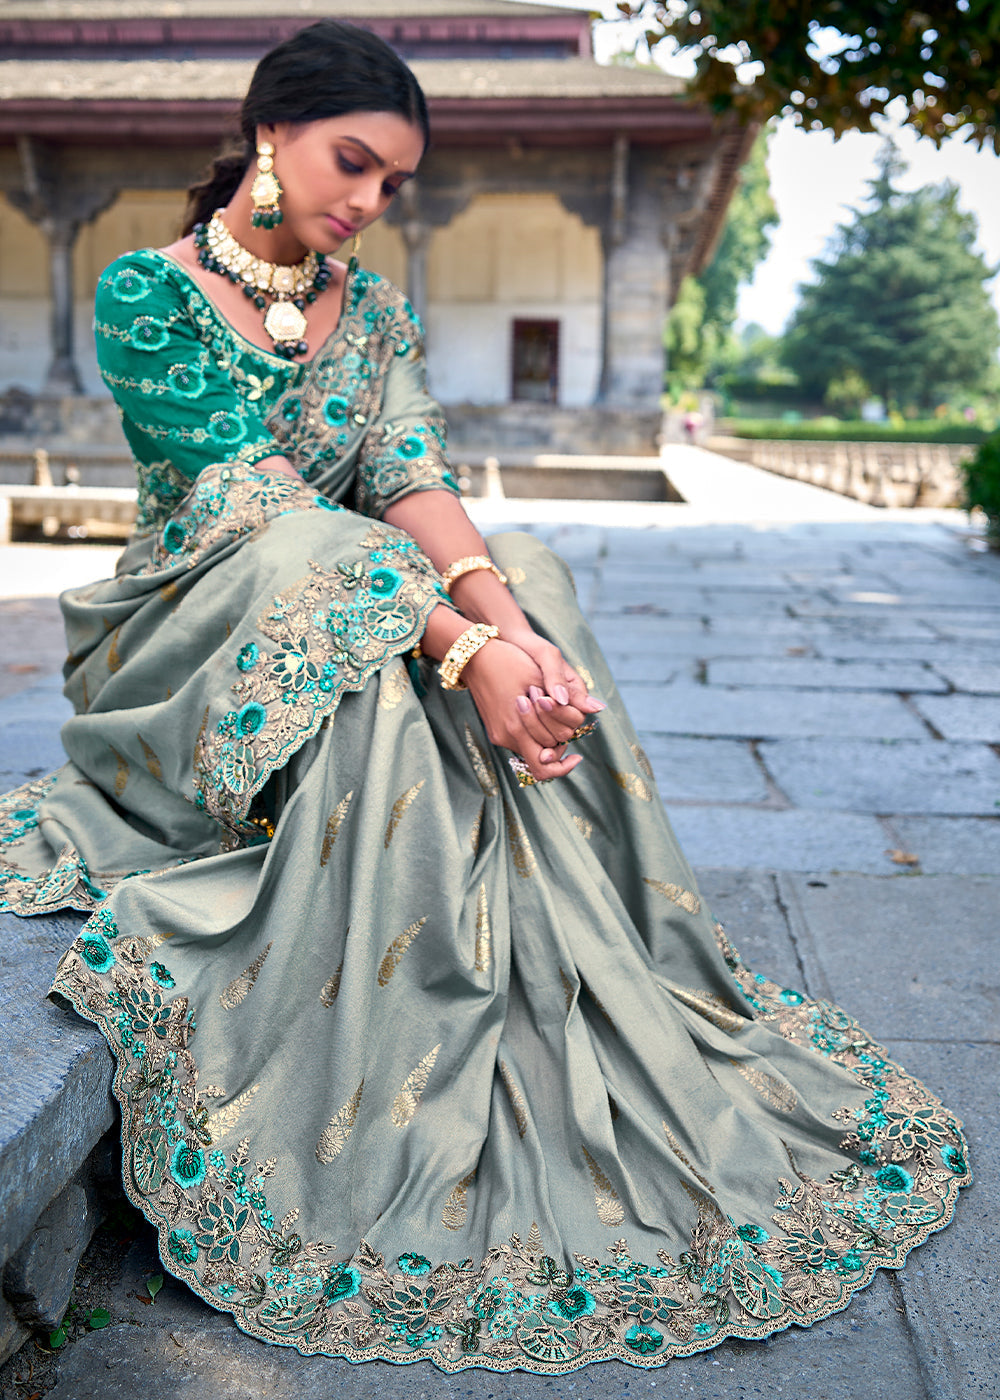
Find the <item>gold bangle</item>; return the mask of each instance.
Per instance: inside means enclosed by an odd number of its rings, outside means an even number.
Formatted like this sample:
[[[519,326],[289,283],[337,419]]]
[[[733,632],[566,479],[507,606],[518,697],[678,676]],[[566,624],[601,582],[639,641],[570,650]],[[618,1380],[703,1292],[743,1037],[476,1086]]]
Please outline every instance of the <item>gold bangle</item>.
[[[466,556],[452,563],[442,574],[442,584],[446,593],[450,594],[452,585],[465,574],[476,571],[490,571],[502,585],[506,585],[508,581],[506,576],[500,571],[492,560],[486,555],[479,556]]]
[[[499,636],[499,629],[495,626],[479,623],[470,627],[459,636],[449,649],[439,666],[439,672],[442,688],[453,691],[467,688],[461,677],[463,670],[471,658],[490,640]]]

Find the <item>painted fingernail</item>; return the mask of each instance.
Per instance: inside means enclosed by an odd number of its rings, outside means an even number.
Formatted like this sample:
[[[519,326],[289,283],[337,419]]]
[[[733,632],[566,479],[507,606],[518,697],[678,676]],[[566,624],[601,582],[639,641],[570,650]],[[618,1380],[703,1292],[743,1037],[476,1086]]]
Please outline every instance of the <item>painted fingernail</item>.
[[[590,708],[590,712],[595,713],[599,713],[607,708],[607,704],[595,697],[589,697]]]
[[[530,700],[525,695],[518,695],[516,698],[516,707],[521,714],[526,714],[530,712],[532,708]]]
[[[555,757],[555,754],[553,750],[547,748],[540,751],[539,756],[539,761],[542,763],[549,763],[553,761]]]
[[[543,694],[537,698],[538,707],[545,712],[551,712],[555,707],[554,700]]]
[[[585,761],[582,755],[577,755],[574,759],[570,761],[570,765],[567,769],[567,774],[575,769],[581,763]]]
[[[566,705],[569,701],[569,693],[567,689],[564,685],[559,684],[554,687],[552,693],[555,700],[561,705]]]
[[[543,693],[541,689],[535,685],[531,685],[528,690],[528,696],[533,701],[537,701],[542,697]]]

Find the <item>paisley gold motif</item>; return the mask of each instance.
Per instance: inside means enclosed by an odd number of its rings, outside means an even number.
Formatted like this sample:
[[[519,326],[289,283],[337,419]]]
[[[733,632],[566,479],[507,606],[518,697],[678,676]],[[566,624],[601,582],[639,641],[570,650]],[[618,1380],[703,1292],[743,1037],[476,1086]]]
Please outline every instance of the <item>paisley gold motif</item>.
[[[479,890],[477,898],[476,946],[475,955],[475,970],[483,973],[489,969],[491,953],[491,931],[485,884],[481,884]]]
[[[136,736],[145,756],[147,769],[155,780],[162,783],[163,779],[162,766],[157,755],[150,745],[138,733]]]
[[[485,751],[476,739],[470,725],[465,724],[465,742],[476,777],[484,793],[488,796],[495,796],[499,789],[497,777],[493,765]]]
[[[120,627],[114,632],[108,652],[107,659],[107,664],[109,672],[113,674],[120,670],[123,663],[118,648],[122,628]]]
[[[527,836],[516,815],[505,800],[503,807],[512,859],[516,870],[520,878],[529,878],[537,867],[537,862]]]
[[[381,963],[377,977],[378,985],[384,988],[388,983],[407,949],[427,922],[425,915],[410,925],[390,943]]]
[[[468,1212],[468,1192],[475,1179],[476,1173],[474,1168],[468,1175],[458,1182],[449,1196],[442,1210],[442,1224],[447,1228],[454,1231],[463,1228],[467,1222]]]
[[[381,709],[393,710],[400,704],[409,688],[409,678],[404,664],[384,668],[380,674],[381,678],[380,682],[378,704]]]
[[[172,601],[179,591],[179,587],[177,581],[172,581],[162,586],[159,590],[159,595],[164,602],[168,602]]]
[[[389,821],[386,828],[384,839],[384,849],[388,848],[403,816],[419,794],[426,780],[422,779],[399,796],[393,805]]]
[[[316,1160],[323,1164],[332,1163],[344,1148],[355,1125],[363,1094],[364,1082],[363,1078],[356,1091],[332,1119],[319,1138],[315,1150]]]
[[[332,1007],[340,991],[343,969],[343,958],[336,970],[323,986],[320,991],[319,998],[322,1005],[327,1008]]]
[[[261,1087],[259,1083],[252,1086],[227,1105],[209,1116],[206,1123],[206,1128],[214,1140],[222,1137],[232,1130]]]
[[[405,1080],[393,1103],[391,1114],[391,1121],[397,1128],[403,1128],[409,1124],[418,1108],[441,1047],[439,1042],[418,1064]]]
[[[344,797],[328,820],[324,835],[321,852],[320,863],[321,868],[327,864],[343,823],[347,815],[354,794],[352,789]]]
[[[779,1079],[746,1063],[732,1059],[730,1063],[772,1109],[784,1113],[793,1113],[798,1105],[798,1098],[795,1090]]]
[[[640,769],[651,781],[655,781],[655,777],[653,769],[646,753],[642,746],[637,743],[631,743],[629,747]]]
[[[572,814],[572,820],[577,827],[584,839],[591,840],[593,833],[593,822],[577,814]]]
[[[701,902],[695,894],[674,883],[663,882],[647,877],[643,877],[644,882],[663,895],[678,907],[693,915],[697,915],[701,909]]]
[[[480,807],[470,831],[470,843],[473,853],[478,853],[479,843],[483,819],[485,811],[485,802]]]
[[[114,781],[114,795],[120,798],[124,792],[129,778],[130,766],[126,758],[112,745],[108,745],[115,757],[117,766]]]
[[[636,774],[613,769],[608,764],[608,769],[621,789],[629,795],[646,802],[652,802],[652,793],[646,782]]]
[[[593,1181],[597,1214],[602,1224],[610,1228],[616,1228],[624,1222],[624,1208],[617,1193],[609,1180],[585,1146],[582,1146],[582,1151]]]
[[[220,1004],[225,1010],[233,1009],[243,1001],[254,986],[273,944],[273,939],[249,966],[235,979],[228,985],[219,998]]]
[[[500,1073],[512,1108],[519,1137],[523,1139],[527,1129],[527,1111],[524,1099],[513,1078],[508,1066],[505,1061],[499,1060],[499,1067]]]
[[[677,999],[703,1017],[718,1028],[729,1033],[737,1033],[746,1028],[748,1022],[734,1011],[720,995],[711,992],[695,989],[671,987],[671,994]]]

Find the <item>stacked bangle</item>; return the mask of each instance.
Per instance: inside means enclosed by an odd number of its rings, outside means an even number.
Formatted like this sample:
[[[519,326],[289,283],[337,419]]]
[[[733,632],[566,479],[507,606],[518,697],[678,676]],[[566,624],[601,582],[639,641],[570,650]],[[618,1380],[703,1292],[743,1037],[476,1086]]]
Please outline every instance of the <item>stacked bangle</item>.
[[[489,571],[496,577],[501,584],[506,585],[508,581],[506,576],[502,573],[487,555],[479,556],[466,556],[452,563],[442,574],[442,584],[446,593],[450,593],[452,585],[465,574],[476,571]]]
[[[461,678],[462,673],[469,660],[490,640],[499,636],[499,629],[495,626],[479,623],[470,627],[459,636],[449,649],[439,666],[439,673],[442,687],[447,690],[462,690],[467,688]]]

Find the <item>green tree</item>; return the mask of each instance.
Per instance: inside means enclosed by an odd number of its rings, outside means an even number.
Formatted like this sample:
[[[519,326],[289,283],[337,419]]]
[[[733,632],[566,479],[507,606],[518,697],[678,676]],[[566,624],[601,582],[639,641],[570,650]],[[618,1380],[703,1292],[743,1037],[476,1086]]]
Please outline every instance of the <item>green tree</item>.
[[[938,143],[957,130],[979,145],[990,142],[1000,155],[1000,8],[994,0],[819,0],[815,2],[763,0],[621,0],[617,7],[623,18],[645,23],[645,44],[651,53],[664,41],[694,55],[697,66],[691,89],[721,113],[736,112],[745,120],[764,120],[778,113],[793,113],[797,123],[811,130],[828,129],[838,136],[847,130],[874,131],[873,121],[896,98],[906,103],[906,123]],[[752,80],[741,83],[736,70],[751,64]]]
[[[758,263],[765,257],[770,245],[770,230],[779,220],[770,191],[767,163],[768,132],[761,132],[740,172],[738,187],[729,205],[723,231],[711,262],[698,278],[684,278],[664,335],[669,364],[668,379],[672,387],[697,387],[735,355],[731,332],[736,318],[739,287],[750,279]]]
[[[974,249],[977,233],[976,218],[958,209],[956,187],[949,183],[902,194],[893,182],[906,168],[891,143],[886,143],[865,209],[854,210],[852,219],[838,228],[827,255],[811,264],[816,280],[800,288],[801,300],[785,338],[783,357],[805,385],[823,394],[833,382],[857,376],[889,405],[900,408],[937,406],[956,388],[971,390],[986,384],[1000,339],[997,316],[985,285],[995,272]]]

